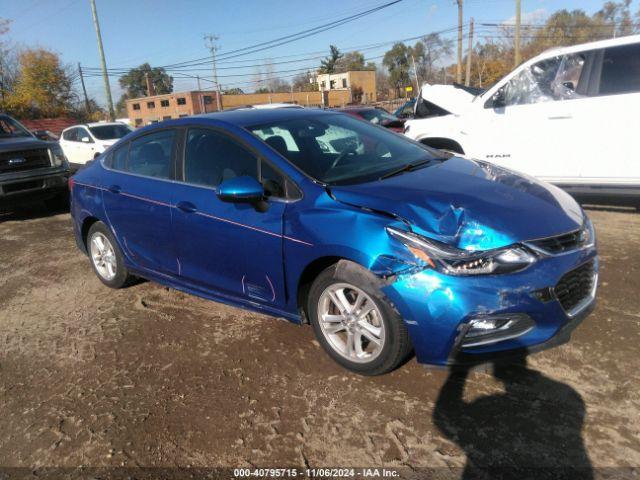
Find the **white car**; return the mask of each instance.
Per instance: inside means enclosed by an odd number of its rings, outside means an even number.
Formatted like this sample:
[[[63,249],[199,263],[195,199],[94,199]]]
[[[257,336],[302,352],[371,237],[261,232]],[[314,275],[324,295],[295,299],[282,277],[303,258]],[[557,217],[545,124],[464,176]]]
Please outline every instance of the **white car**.
[[[121,138],[133,130],[131,127],[123,123],[117,122],[110,123],[106,122],[98,122],[72,126],[63,131],[59,143],[72,168],[76,169],[94,159]]]
[[[260,104],[248,105],[232,108],[226,110],[234,110],[255,109],[269,109],[292,108],[305,108],[299,104],[279,102],[281,103],[272,103]]]
[[[458,87],[438,85],[424,85],[415,106],[416,119],[407,121],[404,135],[431,146],[452,151],[527,173],[560,186],[585,201],[608,201],[640,206],[640,119],[640,34],[580,45],[549,50],[521,65],[484,93],[474,95]]]

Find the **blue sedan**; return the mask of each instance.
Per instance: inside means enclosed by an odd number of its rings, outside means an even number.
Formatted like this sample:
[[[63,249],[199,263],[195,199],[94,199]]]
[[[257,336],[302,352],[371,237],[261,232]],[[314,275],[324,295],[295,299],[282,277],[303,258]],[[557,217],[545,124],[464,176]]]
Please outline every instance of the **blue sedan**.
[[[413,352],[420,363],[439,365],[482,362],[504,355],[534,351],[564,342],[594,305],[598,267],[593,226],[579,205],[562,190],[488,163],[439,153],[367,122],[340,113],[303,109],[235,110],[164,122],[132,132],[71,179],[72,213],[77,245],[88,255],[98,279],[111,288],[125,287],[134,277],[142,277],[198,296],[287,319],[297,324],[310,323],[326,353],[347,369],[366,375],[382,374],[396,368]]]

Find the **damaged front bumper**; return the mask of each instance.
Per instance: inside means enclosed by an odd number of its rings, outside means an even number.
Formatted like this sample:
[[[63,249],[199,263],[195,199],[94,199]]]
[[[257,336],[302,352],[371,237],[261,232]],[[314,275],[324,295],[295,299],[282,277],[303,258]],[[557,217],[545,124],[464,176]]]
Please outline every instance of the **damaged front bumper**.
[[[529,353],[558,345],[569,340],[571,332],[594,308],[597,283],[598,260],[595,246],[565,254],[542,258],[525,270],[517,273],[498,275],[452,276],[429,269],[397,275],[394,280],[383,287],[383,291],[396,307],[406,324],[412,340],[417,359],[420,363],[445,366],[449,365],[482,363],[513,354]],[[583,270],[588,266],[591,277],[591,285],[588,289],[583,276],[578,278],[580,282],[566,282],[567,275]],[[575,286],[580,292],[565,292]],[[557,293],[563,293],[560,299]]]

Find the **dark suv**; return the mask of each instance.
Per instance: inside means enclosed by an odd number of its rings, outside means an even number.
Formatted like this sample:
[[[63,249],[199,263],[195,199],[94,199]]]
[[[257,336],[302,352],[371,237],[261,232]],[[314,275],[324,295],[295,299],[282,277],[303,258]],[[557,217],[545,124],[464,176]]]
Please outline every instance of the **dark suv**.
[[[56,198],[65,199],[68,191],[69,165],[58,143],[39,140],[22,125],[14,119],[4,114],[0,114],[0,209],[11,208],[28,203]]]

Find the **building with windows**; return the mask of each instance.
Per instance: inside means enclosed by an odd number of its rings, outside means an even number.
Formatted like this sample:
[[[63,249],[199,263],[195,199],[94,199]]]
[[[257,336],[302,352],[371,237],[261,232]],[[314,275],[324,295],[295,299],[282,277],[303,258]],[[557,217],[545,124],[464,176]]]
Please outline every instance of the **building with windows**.
[[[132,126],[138,127],[166,120],[180,118],[195,114],[206,113],[217,111],[217,102],[216,98],[217,92],[211,91],[190,91],[188,92],[183,92],[137,98],[128,100],[126,102],[127,113]]]
[[[324,92],[339,91],[339,90],[351,92],[351,102],[360,103],[367,103],[377,101],[376,88],[376,78],[375,71],[348,71],[342,73],[322,74],[318,74],[317,77],[311,79],[312,84],[314,81],[317,83],[319,91]],[[362,95],[362,99],[354,98],[354,93],[361,91]]]

